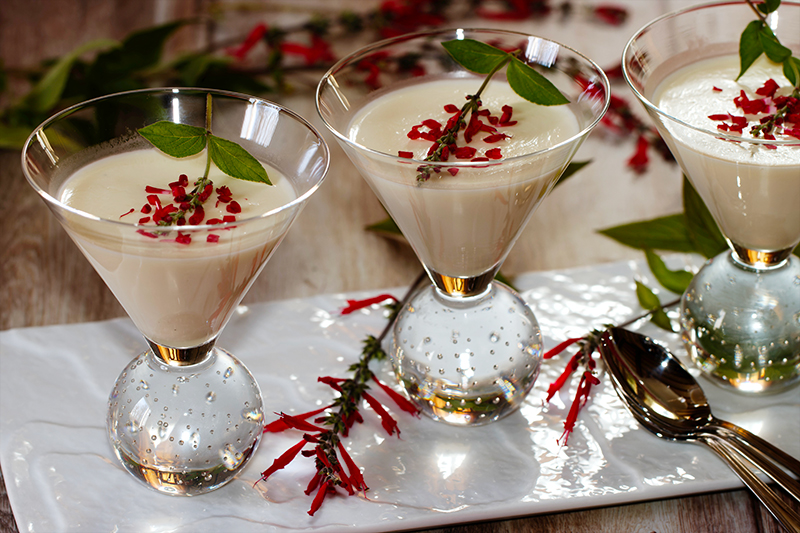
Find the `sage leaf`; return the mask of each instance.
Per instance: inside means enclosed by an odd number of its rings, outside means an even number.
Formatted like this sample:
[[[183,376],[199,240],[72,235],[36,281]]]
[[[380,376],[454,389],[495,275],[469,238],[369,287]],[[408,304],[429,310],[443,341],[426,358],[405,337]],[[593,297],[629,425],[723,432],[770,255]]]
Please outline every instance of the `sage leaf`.
[[[554,187],[562,183],[586,166],[591,163],[591,159],[587,161],[573,161],[569,163],[567,167],[561,175],[556,183]]]
[[[624,245],[637,249],[651,249],[690,253],[696,251],[694,245],[690,239],[684,214],[677,214],[644,221],[636,222],[600,230],[598,232]]]
[[[771,13],[777,10],[780,5],[781,0],[766,0],[762,3],[757,5],[758,10],[765,14]]]
[[[16,150],[22,148],[31,132],[32,127],[26,126],[7,125],[0,122],[0,149]]]
[[[794,57],[790,57],[783,62],[783,72],[785,76],[790,82],[794,87],[798,86],[798,78],[800,75],[800,59]]]
[[[668,269],[661,257],[648,248],[645,252],[648,265],[654,276],[661,286],[668,290],[677,294],[682,294],[686,289],[693,278],[693,274],[685,270],[677,270],[675,271]]]
[[[38,113],[46,113],[54,107],[61,98],[71,70],[77,59],[87,52],[99,49],[116,47],[120,44],[117,40],[101,39],[88,42],[60,58],[45,74],[25,97],[22,105],[26,108]]]
[[[651,316],[650,321],[657,326],[664,330],[675,333],[675,331],[669,318],[665,311],[662,309],[656,309]]]
[[[508,66],[507,77],[510,86],[518,95],[529,101],[537,104],[546,106],[568,104],[569,100],[546,78],[531,67],[515,57],[514,56]]]
[[[750,22],[742,33],[739,41],[740,71],[736,79],[738,80],[758,58],[764,52],[760,36],[761,29],[765,24],[760,20],[756,20]]]
[[[365,229],[382,235],[386,237],[406,242],[401,230],[399,228],[394,220],[390,217],[374,224],[369,225]]]
[[[662,308],[659,298],[653,292],[650,288],[636,280],[636,290],[637,298],[641,306],[645,309],[652,312],[650,321],[659,327],[668,331],[673,332],[674,331],[668,317]]]
[[[694,247],[695,251],[707,258],[711,258],[728,249],[727,244],[714,219],[699,195],[684,175],[683,198],[684,210],[689,237]]]
[[[109,89],[124,88],[142,85],[131,77],[132,73],[155,67],[160,60],[165,41],[177,30],[188,21],[175,21],[129,34],[122,42],[120,46],[98,56],[89,69],[88,81],[91,86],[95,87],[95,91],[105,91],[110,93]]]
[[[497,48],[482,42],[471,39],[465,39],[461,40],[454,40],[442,42],[442,46],[446,49],[453,59],[466,69],[479,74],[487,74],[508,58],[509,54]]]
[[[221,171],[230,176],[239,179],[273,185],[269,179],[266,171],[259,161],[255,159],[252,155],[239,145],[233,142],[211,135],[210,134],[208,145],[211,159]]]
[[[793,56],[791,50],[780,43],[770,28],[764,25],[758,35],[759,36],[759,40],[766,55],[771,61],[778,63],[782,63],[790,57]]]
[[[517,292],[519,292],[519,290],[514,286],[509,278],[505,276],[502,272],[498,271],[495,276],[494,279],[506,285],[512,289]]]
[[[140,134],[158,149],[170,156],[178,158],[186,157],[200,153],[206,147],[206,132],[204,128],[165,121],[160,121],[138,130]]]

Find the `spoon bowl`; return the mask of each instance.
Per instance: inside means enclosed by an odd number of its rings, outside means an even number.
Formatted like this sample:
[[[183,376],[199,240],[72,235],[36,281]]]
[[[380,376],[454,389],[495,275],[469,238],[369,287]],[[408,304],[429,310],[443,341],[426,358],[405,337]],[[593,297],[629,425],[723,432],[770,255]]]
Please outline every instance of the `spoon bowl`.
[[[744,429],[715,417],[700,385],[682,364],[665,348],[648,337],[620,328],[610,328],[602,335],[600,351],[615,389],[639,423],[646,429],[660,437],[673,440],[704,443],[722,458],[757,496],[779,521],[790,529],[800,528],[800,516],[778,498],[772,489],[751,472],[743,458],[757,467],[790,494],[795,500],[800,501],[800,484],[787,473],[800,477],[800,462],[776,447]]]

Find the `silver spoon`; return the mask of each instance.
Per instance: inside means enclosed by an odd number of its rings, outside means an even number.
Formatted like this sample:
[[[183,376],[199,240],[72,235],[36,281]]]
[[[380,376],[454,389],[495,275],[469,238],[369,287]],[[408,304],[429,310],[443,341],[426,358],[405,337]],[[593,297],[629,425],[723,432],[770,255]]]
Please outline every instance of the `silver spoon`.
[[[800,531],[800,516],[776,495],[772,489],[754,475],[740,457],[744,457],[766,473],[796,499],[800,502],[800,484],[775,465],[772,461],[796,475],[800,472],[800,462],[762,439],[733,424],[718,419],[713,416],[703,391],[688,371],[666,349],[644,336],[619,328],[612,328],[603,335],[600,350],[617,392],[627,404],[638,421],[648,430],[662,437],[674,440],[695,441],[705,444],[721,456],[740,478],[759,498],[782,525],[792,531]]]

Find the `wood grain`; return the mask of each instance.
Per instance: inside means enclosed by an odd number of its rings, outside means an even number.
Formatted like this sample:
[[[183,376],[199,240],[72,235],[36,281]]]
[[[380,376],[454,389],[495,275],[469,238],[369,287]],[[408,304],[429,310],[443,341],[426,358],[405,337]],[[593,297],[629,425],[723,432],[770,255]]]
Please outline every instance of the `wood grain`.
[[[332,151],[332,167],[325,184],[311,201],[246,298],[250,302],[407,285],[421,269],[410,248],[364,231],[364,227],[385,217],[381,205],[330,136],[326,135]],[[636,178],[623,170],[625,149],[608,149],[619,140],[595,137],[588,142],[577,158],[595,160],[590,167],[558,188],[535,215],[506,262],[504,272],[509,275],[534,270],[565,268],[641,257],[638,252],[626,249],[595,234],[596,229],[680,211],[680,176],[675,167],[656,160],[649,176]],[[17,153],[2,152],[0,160],[0,329],[90,321],[124,316],[124,311],[25,181]],[[96,37],[120,38],[136,28],[204,12],[209,1],[197,0],[70,0],[3,0],[0,4],[0,52],[7,68],[25,68]],[[748,492],[742,490],[645,503],[435,529],[428,533],[619,532],[666,533],[701,532],[751,533],[780,531],[778,525]],[[635,25],[608,36],[609,44],[595,49],[603,66],[614,61]],[[642,23],[676,4],[665,0],[644,2],[623,1]],[[312,96],[306,92],[279,99],[322,129],[313,107]],[[17,532],[0,472],[0,533]],[[183,29],[172,47],[204,42],[206,28]],[[560,41],[581,40],[564,28],[555,28]],[[323,4],[330,11],[333,2]],[[12,84],[12,91],[23,87]]]

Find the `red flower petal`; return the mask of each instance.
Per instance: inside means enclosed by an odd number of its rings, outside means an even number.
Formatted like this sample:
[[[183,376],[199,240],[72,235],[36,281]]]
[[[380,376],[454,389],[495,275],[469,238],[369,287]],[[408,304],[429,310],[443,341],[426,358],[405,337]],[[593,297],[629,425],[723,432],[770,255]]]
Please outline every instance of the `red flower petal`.
[[[383,383],[373,374],[372,377],[373,381],[389,396],[400,409],[416,416],[419,416],[419,410],[416,406],[403,396],[390,387]]]
[[[502,158],[501,148],[492,148],[494,149],[487,150],[485,154],[487,158],[491,159],[492,160],[497,160]]]
[[[304,439],[299,442],[290,448],[280,456],[274,460],[272,464],[269,468],[262,472],[260,480],[265,481],[275,472],[286,467],[297,455],[308,442]]]
[[[370,298],[359,300],[347,300],[347,306],[339,313],[342,315],[346,315],[358,310],[368,307],[374,304],[378,304],[390,299],[397,302],[397,298],[390,294],[383,294]]]
[[[545,401],[549,402],[555,394],[557,392],[562,388],[571,375],[577,368],[582,351],[580,349],[570,360],[559,378],[548,387],[548,394]]]
[[[565,350],[566,348],[582,339],[580,338],[569,338],[543,354],[542,358],[545,360],[549,359]]]
[[[347,467],[350,481],[352,486],[357,490],[363,492],[367,491],[369,489],[365,482],[362,474],[360,470],[346,450],[340,440],[337,445],[340,454]]]
[[[484,138],[483,141],[487,143],[493,143],[510,138],[510,136],[504,133],[496,133],[498,134],[491,135]]]
[[[150,232],[148,232],[144,230],[140,229],[136,232],[144,236],[151,238],[157,238],[159,237],[155,234]]]
[[[363,397],[381,419],[381,424],[390,436],[396,432],[399,438],[400,431],[396,421],[395,421],[378,401],[366,392],[363,393]]]
[[[228,50],[227,53],[232,56],[240,60],[244,59],[247,54],[262,38],[266,34],[268,27],[262,23],[254,27],[247,36],[243,43],[237,47]]]
[[[319,488],[308,513],[311,517],[319,510],[330,487],[330,482],[325,482]]]
[[[290,428],[289,423],[288,425],[281,414],[281,418],[265,426],[263,430],[264,433],[271,432],[281,432]],[[306,420],[323,412],[332,406],[330,405],[318,409],[297,415],[294,415],[294,418],[300,420]]]

